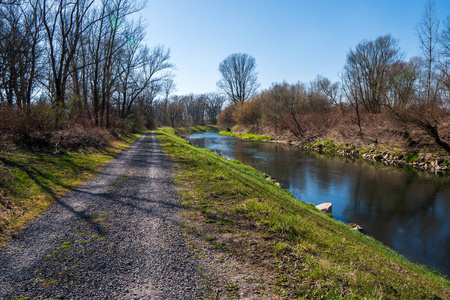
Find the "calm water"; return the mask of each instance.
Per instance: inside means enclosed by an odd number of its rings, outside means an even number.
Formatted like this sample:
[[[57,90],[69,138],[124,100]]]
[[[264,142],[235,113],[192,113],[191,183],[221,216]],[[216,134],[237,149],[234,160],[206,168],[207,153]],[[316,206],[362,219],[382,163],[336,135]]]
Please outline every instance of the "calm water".
[[[244,141],[233,137],[221,136],[217,133],[201,133],[188,136],[192,143],[211,150],[230,159],[236,159],[274,177],[284,188],[289,189],[296,198],[316,205],[325,202],[333,202],[333,216],[338,220],[348,223],[356,223],[363,227],[365,232],[415,262],[427,265],[437,269],[448,276],[450,275],[450,195],[450,178],[420,175],[401,169],[379,165],[371,165],[358,161],[354,162],[340,158],[328,158],[296,149],[290,146],[270,143]]]

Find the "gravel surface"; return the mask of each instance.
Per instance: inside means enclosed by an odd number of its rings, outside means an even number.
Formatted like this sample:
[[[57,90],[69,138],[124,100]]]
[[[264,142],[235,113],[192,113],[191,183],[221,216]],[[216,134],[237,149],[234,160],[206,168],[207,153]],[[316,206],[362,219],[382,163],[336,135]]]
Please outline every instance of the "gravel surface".
[[[0,252],[0,299],[13,299],[24,297],[31,299],[200,299],[205,296],[198,261],[193,258],[192,249],[186,245],[180,229],[181,208],[177,196],[174,192],[170,165],[153,133],[147,133],[110,164],[103,168],[98,176],[81,187],[62,198],[46,213],[35,221]]]

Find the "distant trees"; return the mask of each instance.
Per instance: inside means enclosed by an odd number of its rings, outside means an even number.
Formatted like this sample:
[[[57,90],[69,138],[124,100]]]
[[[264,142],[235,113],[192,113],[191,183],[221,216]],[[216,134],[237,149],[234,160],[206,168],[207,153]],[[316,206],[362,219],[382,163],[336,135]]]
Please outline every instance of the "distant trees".
[[[212,124],[217,124],[218,116],[221,111],[226,100],[225,97],[219,94],[215,93],[210,93],[206,95],[206,100],[207,112],[209,119]]]
[[[235,53],[230,55],[220,63],[219,70],[221,74],[221,78],[217,84],[218,88],[226,95],[231,103],[242,103],[254,96],[259,86],[256,69],[256,62],[254,58],[248,54],[244,53]]]
[[[226,100],[223,96],[216,93],[201,94],[197,95],[193,94],[185,95],[171,95],[174,89],[174,84],[169,81],[164,84],[165,92],[160,95],[159,99],[155,100],[154,109],[155,123],[159,125],[180,126],[187,126],[211,124],[214,125],[217,123],[217,118],[222,109],[223,104]]]
[[[258,128],[262,120],[263,112],[263,102],[262,104],[263,96],[259,95],[250,100],[236,105],[236,109],[232,113],[232,118],[234,122],[247,127],[252,128]]]
[[[177,122],[182,120],[183,113],[185,109],[185,108],[182,101],[182,97],[178,96],[173,96],[171,100],[168,104],[166,113],[167,115],[167,120],[169,120],[170,124],[171,127],[175,127],[175,125]]]
[[[301,140],[307,140],[314,136],[328,126],[327,113],[341,110],[338,93],[335,89],[338,85],[323,77],[319,77],[319,81],[325,84],[321,87],[318,86],[318,81],[311,82],[309,85],[299,82],[291,84],[286,82],[279,83],[275,83],[268,89],[261,92],[246,102],[234,104],[224,109],[219,116],[219,126],[225,129],[230,128],[236,124],[243,126],[252,131],[256,131],[271,128],[269,129],[278,132],[286,131],[294,138]],[[330,97],[336,100],[338,104],[334,105]],[[327,94],[333,89],[330,96]],[[310,129],[314,127],[314,131]]]

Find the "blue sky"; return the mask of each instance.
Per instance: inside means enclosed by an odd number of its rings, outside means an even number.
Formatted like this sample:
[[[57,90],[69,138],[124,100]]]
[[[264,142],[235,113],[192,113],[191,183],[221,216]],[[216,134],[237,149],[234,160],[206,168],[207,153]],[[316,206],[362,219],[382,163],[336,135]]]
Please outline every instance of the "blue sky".
[[[177,86],[177,94],[202,93],[217,91],[216,82],[221,78],[217,67],[229,54],[239,52],[248,53],[256,59],[259,82],[262,89],[267,89],[273,82],[290,81],[310,82],[319,74],[327,77],[334,81],[339,81],[339,75],[345,63],[347,52],[363,40],[372,40],[379,36],[389,34],[396,38],[407,59],[420,54],[415,28],[422,17],[426,0],[246,0],[149,0],[148,6],[141,12],[148,26],[146,40],[148,46],[161,45],[171,49],[172,61],[176,66],[174,79]],[[437,14],[442,26],[445,20],[450,14],[450,0],[436,0]]]

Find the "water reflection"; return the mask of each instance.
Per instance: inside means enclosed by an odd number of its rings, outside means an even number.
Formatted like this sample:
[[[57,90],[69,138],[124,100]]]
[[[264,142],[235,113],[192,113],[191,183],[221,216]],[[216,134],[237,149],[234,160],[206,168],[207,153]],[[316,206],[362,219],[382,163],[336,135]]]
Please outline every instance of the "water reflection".
[[[314,153],[304,152],[282,144],[243,141],[232,137],[221,136],[216,133],[200,133],[189,136],[193,144],[210,149],[215,152],[230,159],[236,159],[274,177],[285,188],[289,189],[296,198],[315,204],[326,202],[333,202],[333,216],[338,220],[348,223],[358,223],[369,234],[413,261],[439,269],[442,273],[450,275],[450,263],[448,257],[450,250],[450,219],[448,215],[450,206],[450,179],[433,176],[422,176],[405,170],[379,165],[371,165],[358,161],[352,162],[347,159],[319,156]]]

